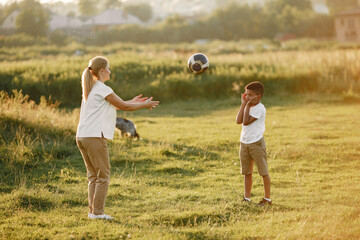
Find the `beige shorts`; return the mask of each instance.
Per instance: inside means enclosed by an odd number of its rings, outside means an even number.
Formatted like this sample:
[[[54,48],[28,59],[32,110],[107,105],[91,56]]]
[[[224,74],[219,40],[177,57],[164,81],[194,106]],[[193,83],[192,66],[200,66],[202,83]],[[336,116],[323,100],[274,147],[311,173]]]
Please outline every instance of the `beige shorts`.
[[[266,147],[264,138],[263,138],[258,141],[254,143],[248,144],[240,143],[240,153],[241,170],[243,175],[248,175],[253,173],[253,163],[255,162],[256,165],[258,169],[259,175],[264,176],[268,175],[267,156],[266,151]]]

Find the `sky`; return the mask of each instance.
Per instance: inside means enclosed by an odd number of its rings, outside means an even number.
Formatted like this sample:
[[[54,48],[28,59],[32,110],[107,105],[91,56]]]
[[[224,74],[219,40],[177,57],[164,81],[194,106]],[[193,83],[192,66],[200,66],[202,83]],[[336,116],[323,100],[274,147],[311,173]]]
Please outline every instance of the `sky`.
[[[66,3],[71,2],[75,2],[78,0],[40,0],[41,3],[45,3],[58,2],[60,1]],[[0,3],[3,4],[4,4],[15,1],[16,0],[0,0]]]

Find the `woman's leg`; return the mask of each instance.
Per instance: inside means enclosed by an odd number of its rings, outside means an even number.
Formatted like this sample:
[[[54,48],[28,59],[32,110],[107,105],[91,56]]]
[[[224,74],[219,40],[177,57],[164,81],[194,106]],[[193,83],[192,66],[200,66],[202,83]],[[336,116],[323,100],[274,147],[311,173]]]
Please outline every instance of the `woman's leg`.
[[[83,145],[82,143],[83,141],[79,139],[76,140],[79,149],[83,157],[85,165],[87,170],[88,186],[88,198],[89,212],[92,213],[93,213],[93,202],[95,190],[96,180],[97,179],[95,167],[93,165],[90,159],[86,149]]]
[[[104,214],[104,210],[107,193],[110,180],[110,163],[106,139],[104,138],[87,138],[91,140],[89,140],[86,145],[87,153],[91,162],[94,167],[96,175],[96,181],[93,194],[92,204],[93,210],[93,214],[100,215]]]

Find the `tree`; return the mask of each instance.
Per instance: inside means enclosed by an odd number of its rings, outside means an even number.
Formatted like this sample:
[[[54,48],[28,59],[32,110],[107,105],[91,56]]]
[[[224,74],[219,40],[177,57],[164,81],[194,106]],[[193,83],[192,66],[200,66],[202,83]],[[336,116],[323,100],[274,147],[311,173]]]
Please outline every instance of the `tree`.
[[[46,36],[48,29],[49,16],[47,12],[43,9],[41,4],[35,0],[24,0],[20,5],[21,12],[16,19],[16,23],[17,31],[23,33],[33,36],[37,37],[38,36]]]
[[[279,15],[278,15],[277,19],[279,27],[279,31],[285,33],[298,33],[297,30],[303,23],[303,19],[306,19],[306,15],[303,14],[303,11],[301,11],[296,8],[289,5],[288,5],[283,8],[283,9]]]
[[[275,11],[280,12],[287,6],[289,6],[297,9],[298,10],[304,11],[308,10],[312,10],[312,5],[310,0],[273,0],[275,1],[271,1],[267,2],[266,7],[270,7],[275,10]]]
[[[307,18],[298,29],[298,31],[302,36],[307,37],[328,38],[334,36],[335,31],[334,26],[334,20],[332,16],[325,14],[316,14],[315,13],[308,15],[308,17]]]
[[[152,8],[149,4],[143,3],[142,4],[134,5],[128,5],[124,7],[124,9],[126,12],[136,16],[142,21],[145,22],[152,18]]]
[[[89,16],[94,15],[96,14],[98,10],[97,9],[97,1],[95,0],[79,0],[78,4],[80,13],[81,15],[86,17]]]
[[[264,31],[266,32],[266,36],[273,36],[278,33],[292,33],[298,36],[303,36],[304,27],[305,25],[311,27],[311,25],[308,25],[309,21],[308,19],[312,14],[316,14],[313,10],[310,0],[274,0],[266,3],[263,12],[265,17],[264,18],[266,21],[264,25],[265,26]]]
[[[356,7],[359,6],[358,1],[359,0],[327,0],[326,2],[328,7],[330,10],[330,12],[332,15],[342,11],[351,9]]]
[[[265,22],[263,20],[263,15],[262,10],[258,6],[240,5],[236,4],[235,2],[231,2],[230,4],[224,7],[216,9],[210,16],[207,21],[207,23],[210,27],[208,36],[210,38],[217,38],[225,40],[234,40],[244,38],[250,38],[263,37],[264,35],[263,31]]]
[[[4,10],[1,4],[0,7],[0,24],[1,24],[4,18]]]
[[[188,41],[189,35],[189,29],[188,27],[189,25],[184,18],[184,17],[178,15],[174,15],[174,16],[169,17],[163,22],[159,24],[153,28],[154,34],[154,40],[160,42],[171,42],[171,43],[184,41]]]
[[[60,30],[56,30],[49,34],[49,39],[51,43],[56,45],[59,46],[65,46],[67,43],[68,38],[67,34]]]
[[[105,10],[110,9],[117,9],[121,8],[122,4],[123,3],[119,0],[105,0],[104,3],[103,7]]]

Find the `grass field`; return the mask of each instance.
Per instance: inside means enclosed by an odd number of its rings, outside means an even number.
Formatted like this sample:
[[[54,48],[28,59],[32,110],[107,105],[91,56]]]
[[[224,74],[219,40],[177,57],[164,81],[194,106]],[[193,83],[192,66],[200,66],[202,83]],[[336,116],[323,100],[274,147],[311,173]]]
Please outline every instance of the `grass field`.
[[[112,171],[106,211],[116,219],[109,221],[87,219],[87,190],[86,171],[81,157],[75,145],[74,136],[78,119],[78,108],[69,113],[49,105],[44,101],[37,106],[21,96],[15,100],[1,96],[1,153],[4,157],[1,162],[0,213],[0,238],[9,239],[360,239],[360,233],[360,173],[360,130],[359,126],[360,106],[359,102],[347,102],[341,97],[332,97],[314,94],[308,95],[264,97],[263,102],[267,108],[266,129],[265,135],[271,180],[273,206],[264,209],[255,205],[263,196],[262,179],[255,172],[252,195],[253,204],[242,203],[243,185],[238,156],[239,139],[241,128],[235,121],[240,99],[183,101],[163,103],[153,111],[118,112],[119,116],[126,117],[134,121],[142,138],[141,142],[120,139],[117,134],[113,141],[109,142]]]

